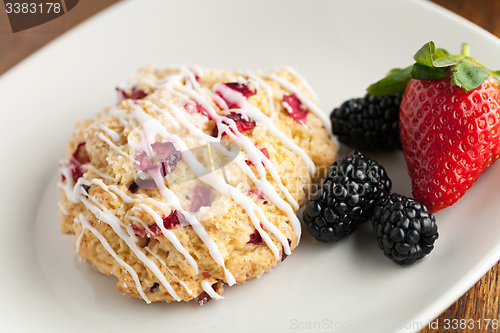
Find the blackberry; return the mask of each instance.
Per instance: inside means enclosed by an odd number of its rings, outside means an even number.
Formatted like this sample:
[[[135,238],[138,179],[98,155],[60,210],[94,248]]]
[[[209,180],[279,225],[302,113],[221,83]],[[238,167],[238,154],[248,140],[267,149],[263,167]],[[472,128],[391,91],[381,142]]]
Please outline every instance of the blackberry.
[[[389,151],[395,150],[401,148],[399,133],[399,108],[402,96],[402,93],[398,93],[379,97],[367,93],[364,98],[356,98],[346,101],[339,107],[334,109],[330,116],[333,134],[337,135],[340,141],[349,146],[359,149]]]
[[[409,265],[424,257],[433,250],[435,241],[438,237],[438,230],[434,215],[430,214],[426,206],[413,199],[394,193],[382,200],[375,210],[372,220],[372,224],[378,240],[378,244],[386,256],[398,264],[403,265]]]
[[[318,240],[324,242],[337,241],[353,232],[360,222],[368,220],[373,211],[379,199],[390,194],[391,181],[388,177],[384,168],[376,162],[356,150],[333,164],[330,167],[320,189],[307,204],[303,213],[303,219],[310,234]]]

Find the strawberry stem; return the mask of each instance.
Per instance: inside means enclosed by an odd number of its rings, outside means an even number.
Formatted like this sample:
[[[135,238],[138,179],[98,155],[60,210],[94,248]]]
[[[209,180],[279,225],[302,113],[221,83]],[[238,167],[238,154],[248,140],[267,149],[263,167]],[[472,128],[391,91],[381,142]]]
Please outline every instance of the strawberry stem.
[[[461,49],[461,54],[465,57],[469,57],[470,55],[470,49],[468,44],[467,43],[463,43]]]

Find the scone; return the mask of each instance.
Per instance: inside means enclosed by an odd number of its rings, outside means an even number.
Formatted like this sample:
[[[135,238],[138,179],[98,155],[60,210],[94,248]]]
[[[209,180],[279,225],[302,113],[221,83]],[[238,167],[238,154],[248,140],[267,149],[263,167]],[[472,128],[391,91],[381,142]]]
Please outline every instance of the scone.
[[[316,97],[304,80],[292,69],[280,69],[266,74],[181,67],[160,68],[149,66],[139,71],[136,80],[128,86],[117,88],[120,102],[92,119],[78,122],[69,143],[65,160],[60,162],[60,212],[62,233],[75,234],[75,252],[103,273],[117,276],[117,290],[147,301],[187,301],[197,298],[200,303],[221,298],[224,284],[233,285],[260,275],[290,255],[299,242],[302,227],[296,215],[315,179],[320,178],[336,156],[337,148],[330,136],[327,116],[320,110]]]

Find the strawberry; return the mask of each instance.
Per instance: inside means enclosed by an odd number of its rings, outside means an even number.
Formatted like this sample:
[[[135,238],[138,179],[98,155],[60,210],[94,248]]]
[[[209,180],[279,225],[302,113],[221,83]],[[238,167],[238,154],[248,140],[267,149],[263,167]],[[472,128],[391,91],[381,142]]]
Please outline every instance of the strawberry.
[[[444,49],[436,49],[433,42],[428,42],[413,56],[417,63],[404,69],[392,71],[387,77],[369,87],[368,91],[375,94],[383,95],[405,89],[400,107],[399,122],[401,142],[410,177],[412,181],[412,192],[414,199],[426,205],[431,213],[435,212],[454,204],[479,177],[500,155],[500,83],[496,77],[500,73],[487,70],[482,64],[468,55],[468,47],[464,44],[461,55],[450,55]]]

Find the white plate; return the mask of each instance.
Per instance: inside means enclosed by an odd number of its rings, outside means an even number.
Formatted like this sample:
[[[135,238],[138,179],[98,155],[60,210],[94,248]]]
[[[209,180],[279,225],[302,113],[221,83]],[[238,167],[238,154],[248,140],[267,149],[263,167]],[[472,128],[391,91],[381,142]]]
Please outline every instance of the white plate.
[[[133,76],[137,67],[150,62],[161,64],[182,63],[224,68],[269,69],[282,65],[294,66],[307,78],[328,110],[345,99],[363,94],[365,86],[381,77],[390,68],[410,64],[413,53],[427,41],[433,40],[440,46],[458,53],[461,42],[469,42],[473,54],[490,67],[499,67],[500,41],[468,22],[428,2],[392,0],[240,1],[123,1],[82,24],[35,54],[0,78],[0,95],[2,118],[0,123],[2,191],[0,239],[1,260],[0,289],[1,332],[150,332],[154,331],[253,332],[261,330],[279,332],[311,331],[315,328],[325,331],[341,330],[366,332],[415,331],[445,309],[480,278],[500,257],[500,191],[500,164],[496,163],[456,205],[437,214],[440,236],[433,253],[417,265],[405,268],[395,265],[381,254],[367,224],[350,238],[337,244],[319,244],[305,234],[298,249],[283,263],[261,278],[227,289],[223,301],[213,301],[203,308],[194,304],[146,304],[140,300],[131,300],[114,289],[115,279],[93,271],[88,265],[80,264],[72,248],[73,237],[60,235],[56,201],[56,167],[74,122],[80,118],[90,116],[115,100],[114,86]],[[394,190],[408,195],[410,189],[404,161],[400,153],[376,156],[385,165],[395,184]]]

